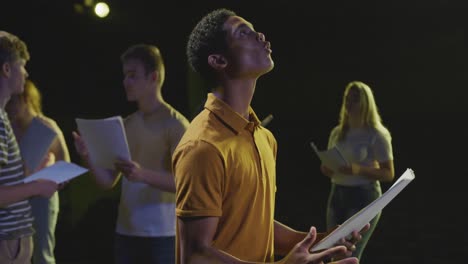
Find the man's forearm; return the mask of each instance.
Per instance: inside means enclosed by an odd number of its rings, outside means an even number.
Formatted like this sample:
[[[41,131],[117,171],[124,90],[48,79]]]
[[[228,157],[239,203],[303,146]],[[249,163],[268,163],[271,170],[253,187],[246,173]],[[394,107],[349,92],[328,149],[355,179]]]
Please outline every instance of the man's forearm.
[[[30,197],[38,194],[35,192],[34,183],[35,182],[29,182],[31,183],[20,184],[12,186],[0,186],[0,208],[2,208],[6,207],[11,204],[30,198]]]
[[[145,175],[144,178],[145,178],[144,182],[149,185],[155,188],[162,190],[162,191],[175,193],[175,181],[174,176],[170,173],[162,170],[158,171],[146,170],[144,171]]]
[[[103,189],[110,189],[114,187],[117,182],[120,175],[117,171],[108,169],[100,168],[97,167],[91,162],[87,159],[83,159],[87,168],[89,168],[91,175],[94,179],[97,185]]]

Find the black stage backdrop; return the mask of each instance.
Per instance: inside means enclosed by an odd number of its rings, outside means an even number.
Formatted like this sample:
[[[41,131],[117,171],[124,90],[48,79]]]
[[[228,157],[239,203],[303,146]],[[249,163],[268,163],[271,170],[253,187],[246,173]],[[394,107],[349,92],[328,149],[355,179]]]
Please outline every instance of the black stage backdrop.
[[[27,67],[31,77],[43,92],[44,113],[56,120],[63,130],[74,162],[80,163],[73,146],[71,132],[76,129],[74,117],[95,118],[130,114],[136,106],[125,101],[119,56],[129,45],[142,42],[159,45],[165,60],[167,76],[163,91],[165,99],[189,118],[194,116],[207,91],[189,71],[185,56],[186,38],[195,24],[206,12],[219,7],[229,7],[248,20],[271,41],[275,70],[259,79],[252,105],[261,119],[272,113],[275,119],[268,125],[278,140],[276,219],[296,229],[307,230],[313,224],[320,230],[325,229],[325,210],[330,183],[320,172],[318,160],[308,145],[313,140],[320,147],[326,146],[329,131],[336,124],[344,86],[351,80],[362,80],[372,87],[384,122],[392,133],[397,178],[408,168],[415,170],[416,178],[383,212],[381,220],[368,246],[362,263],[407,263],[444,264],[461,259],[468,248],[467,233],[464,229],[466,204],[464,178],[468,176],[466,164],[466,111],[467,54],[467,4],[441,0],[419,1],[171,1],[166,2],[153,0],[109,1],[112,13],[105,19],[98,19],[86,10],[79,14],[73,6],[82,2],[61,0],[11,1],[1,0],[0,29],[15,33],[27,42],[32,57]],[[110,263],[119,190],[100,191],[87,174],[73,181],[61,192],[61,210],[56,234],[57,244],[56,252],[59,263]],[[383,184],[385,191],[391,184]]]

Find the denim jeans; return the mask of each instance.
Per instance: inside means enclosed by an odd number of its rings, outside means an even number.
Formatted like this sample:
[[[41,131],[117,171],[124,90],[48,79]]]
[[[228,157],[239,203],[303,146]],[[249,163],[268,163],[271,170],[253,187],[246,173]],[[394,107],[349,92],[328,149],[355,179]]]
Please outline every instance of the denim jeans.
[[[29,200],[32,208],[32,213],[34,217],[33,228],[34,226],[35,232],[33,239],[34,243],[33,260],[33,264],[55,264],[56,262],[54,254],[55,244],[55,232],[59,210],[59,197],[57,191],[50,198],[38,197],[34,197]]]
[[[342,223],[376,199],[382,195],[380,183],[377,181],[368,185],[356,186],[345,186],[334,184],[332,182],[331,190],[328,201],[327,212],[327,228],[328,230]],[[353,256],[358,258],[361,264],[362,254],[379,220],[381,213],[380,213],[370,221],[370,229],[362,235],[362,239],[356,244],[356,249],[353,253]]]
[[[175,264],[175,236],[167,237],[139,237],[116,234],[115,241],[115,264],[132,264],[136,263],[147,264]]]

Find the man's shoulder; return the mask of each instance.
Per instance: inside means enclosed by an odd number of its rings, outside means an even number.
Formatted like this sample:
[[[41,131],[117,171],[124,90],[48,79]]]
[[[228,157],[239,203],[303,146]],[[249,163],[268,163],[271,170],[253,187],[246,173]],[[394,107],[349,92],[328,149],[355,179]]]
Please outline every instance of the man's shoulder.
[[[173,156],[174,162],[177,163],[183,157],[191,159],[195,158],[196,159],[202,158],[203,159],[209,159],[209,158],[222,156],[222,152],[217,145],[208,139],[200,137],[201,138],[182,138],[175,150]]]
[[[274,144],[276,145],[277,143],[276,138],[272,131],[271,131],[268,129],[263,127],[262,132],[268,140],[270,144]]]
[[[133,120],[137,117],[138,113],[138,111],[134,111],[136,112],[133,112],[123,117],[123,119],[124,123],[129,122]]]
[[[193,119],[188,125],[183,137],[180,141],[179,147],[180,146],[193,144],[197,145],[199,141],[200,142],[205,142],[202,144],[216,145],[217,137],[218,139],[221,132],[217,129],[211,124],[210,117],[205,114],[200,114]]]
[[[188,127],[189,123],[188,119],[179,111],[172,106],[168,104],[166,106],[167,112],[166,121],[167,119],[169,124],[174,124],[178,125],[180,124],[184,126],[184,127]]]

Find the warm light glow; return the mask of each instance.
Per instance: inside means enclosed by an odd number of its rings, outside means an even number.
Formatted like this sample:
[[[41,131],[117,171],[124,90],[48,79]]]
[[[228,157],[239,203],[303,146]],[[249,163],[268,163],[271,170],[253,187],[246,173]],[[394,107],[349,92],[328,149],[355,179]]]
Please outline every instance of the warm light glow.
[[[109,13],[110,11],[109,7],[106,3],[102,2],[100,2],[96,4],[94,10],[95,13],[98,17],[102,18],[106,17]]]

